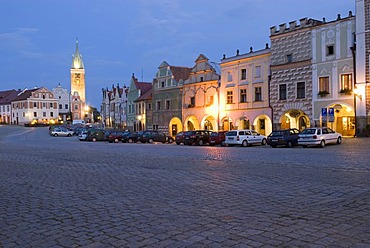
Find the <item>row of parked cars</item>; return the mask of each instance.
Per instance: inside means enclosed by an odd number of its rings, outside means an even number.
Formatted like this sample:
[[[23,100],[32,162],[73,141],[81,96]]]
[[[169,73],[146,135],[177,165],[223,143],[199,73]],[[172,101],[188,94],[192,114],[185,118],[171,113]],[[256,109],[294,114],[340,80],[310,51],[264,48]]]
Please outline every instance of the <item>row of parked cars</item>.
[[[304,147],[313,146],[325,147],[326,144],[341,144],[343,139],[342,135],[327,127],[315,127],[306,129],[301,132],[297,129],[289,129],[274,131],[266,137],[253,130],[239,130],[221,131],[215,132],[207,130],[196,130],[180,132],[173,138],[160,131],[147,130],[135,132],[125,131],[107,131],[103,129],[98,129],[92,128],[81,131],[78,136],[80,141],[107,141],[111,143],[116,143],[120,142],[127,143],[134,143],[138,142],[145,143],[152,143],[156,142],[167,143],[171,143],[175,142],[178,145],[182,144],[187,145],[203,145],[239,146],[245,147],[253,145],[269,145],[274,148],[280,146],[292,147],[299,145]]]
[[[301,132],[297,129],[289,129],[274,131],[266,137],[266,136],[260,134],[253,130],[237,130],[213,132],[205,130],[200,130],[181,132],[176,135],[175,141],[177,145],[183,144],[186,145],[202,145],[207,144],[212,145],[231,146],[235,146],[237,145],[245,147],[252,145],[265,145],[267,144],[274,148],[280,146],[292,147],[295,146],[300,145],[304,147],[313,146],[325,147],[326,144],[341,144],[343,139],[342,135],[327,127],[314,127],[312,128],[307,128]]]

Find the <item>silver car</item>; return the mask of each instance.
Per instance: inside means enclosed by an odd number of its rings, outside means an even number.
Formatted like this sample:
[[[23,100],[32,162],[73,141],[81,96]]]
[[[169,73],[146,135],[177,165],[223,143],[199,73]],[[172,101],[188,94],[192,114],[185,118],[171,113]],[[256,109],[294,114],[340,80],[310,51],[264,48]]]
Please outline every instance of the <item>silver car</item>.
[[[226,145],[229,146],[240,145],[244,147],[255,144],[266,145],[266,136],[260,134],[253,130],[231,130],[226,133],[225,142]]]
[[[66,129],[56,128],[50,131],[50,133],[51,136],[64,136],[69,137],[73,135],[74,133],[75,132]]]
[[[341,144],[342,142],[342,134],[338,133],[327,127],[318,128],[314,127],[316,128],[307,128],[300,133],[298,137],[298,145],[303,145],[301,146],[305,147],[313,145],[320,146],[321,148],[325,147],[326,144]]]

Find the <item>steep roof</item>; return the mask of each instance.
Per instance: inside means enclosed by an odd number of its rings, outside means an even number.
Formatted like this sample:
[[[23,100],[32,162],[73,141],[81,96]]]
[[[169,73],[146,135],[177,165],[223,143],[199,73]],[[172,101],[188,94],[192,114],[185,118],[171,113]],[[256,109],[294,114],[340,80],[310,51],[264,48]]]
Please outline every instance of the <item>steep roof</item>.
[[[9,104],[14,100],[21,91],[20,90],[16,90],[12,89],[14,90],[0,91],[0,105]]]
[[[136,87],[136,89],[140,89],[141,93],[141,95],[142,95],[149,91],[152,87],[152,83],[146,82],[139,82],[137,78],[136,78],[133,74],[132,79]]]
[[[184,80],[188,79],[191,71],[191,68],[185,67],[174,66],[170,66],[170,70],[171,70],[174,76],[174,78],[178,83],[182,78],[182,80],[186,81]]]
[[[28,99],[32,94],[34,92],[38,90],[39,90],[39,88],[35,88],[37,89],[26,90],[20,93],[17,97],[12,100],[15,101],[20,101]]]
[[[152,89],[150,89],[150,90],[146,92],[147,93],[141,95],[140,97],[135,100],[135,102],[147,100],[152,100]]]
[[[84,69],[84,65],[83,63],[82,56],[79,52],[78,45],[78,41],[76,38],[76,47],[75,54],[71,55],[73,56],[72,65],[72,67],[70,68],[75,69]]]

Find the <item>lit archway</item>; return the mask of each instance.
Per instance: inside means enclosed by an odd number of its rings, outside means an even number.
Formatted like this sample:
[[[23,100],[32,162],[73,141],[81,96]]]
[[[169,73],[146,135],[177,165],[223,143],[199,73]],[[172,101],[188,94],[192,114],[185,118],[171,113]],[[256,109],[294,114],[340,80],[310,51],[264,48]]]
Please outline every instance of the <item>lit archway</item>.
[[[322,125],[327,126],[340,133],[344,136],[354,136],[355,134],[355,113],[353,108],[347,104],[343,103],[333,103],[335,104],[328,105],[327,108],[333,108],[334,110],[334,118],[328,116],[327,119],[328,117],[326,124],[323,119],[322,121]]]
[[[169,135],[173,137],[176,136],[177,133],[182,131],[183,130],[182,126],[182,122],[181,121],[178,117],[175,117],[170,120],[168,129],[169,131]]]
[[[190,116],[186,118],[184,124],[185,122],[184,130],[187,131],[195,130],[200,129],[200,127],[198,119],[194,116]]]
[[[233,122],[231,118],[226,116],[227,117],[223,117],[221,121],[221,130],[227,131],[235,129],[234,128]]]
[[[269,116],[265,115],[260,115],[256,117],[253,123],[254,129],[259,133],[263,135],[269,135],[272,131],[272,122]]]
[[[310,122],[309,117],[301,110],[293,109],[285,112],[280,118],[280,129],[283,129],[296,128],[302,132],[305,128],[310,127]]]
[[[211,130],[216,131],[218,130],[217,123],[216,119],[212,116],[210,115],[208,116],[207,116],[203,119],[202,124],[202,128],[203,126],[205,130]]]
[[[249,118],[248,118],[244,116],[240,117],[236,122],[236,127],[238,130],[249,129],[251,128],[251,126]]]

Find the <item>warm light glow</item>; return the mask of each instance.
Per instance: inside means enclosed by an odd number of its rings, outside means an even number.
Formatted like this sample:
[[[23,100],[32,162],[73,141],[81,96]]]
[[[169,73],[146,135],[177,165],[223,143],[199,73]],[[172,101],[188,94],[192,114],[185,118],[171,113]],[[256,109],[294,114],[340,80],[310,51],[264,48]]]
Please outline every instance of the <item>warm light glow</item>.
[[[357,88],[359,87],[355,87],[353,91],[355,96],[357,97],[361,100],[362,100],[362,96],[365,94],[364,90],[365,92],[365,88],[363,87]]]
[[[85,105],[84,109],[85,111],[89,111],[89,106],[87,105]]]
[[[141,121],[142,120],[142,116],[138,116],[138,120]]]

